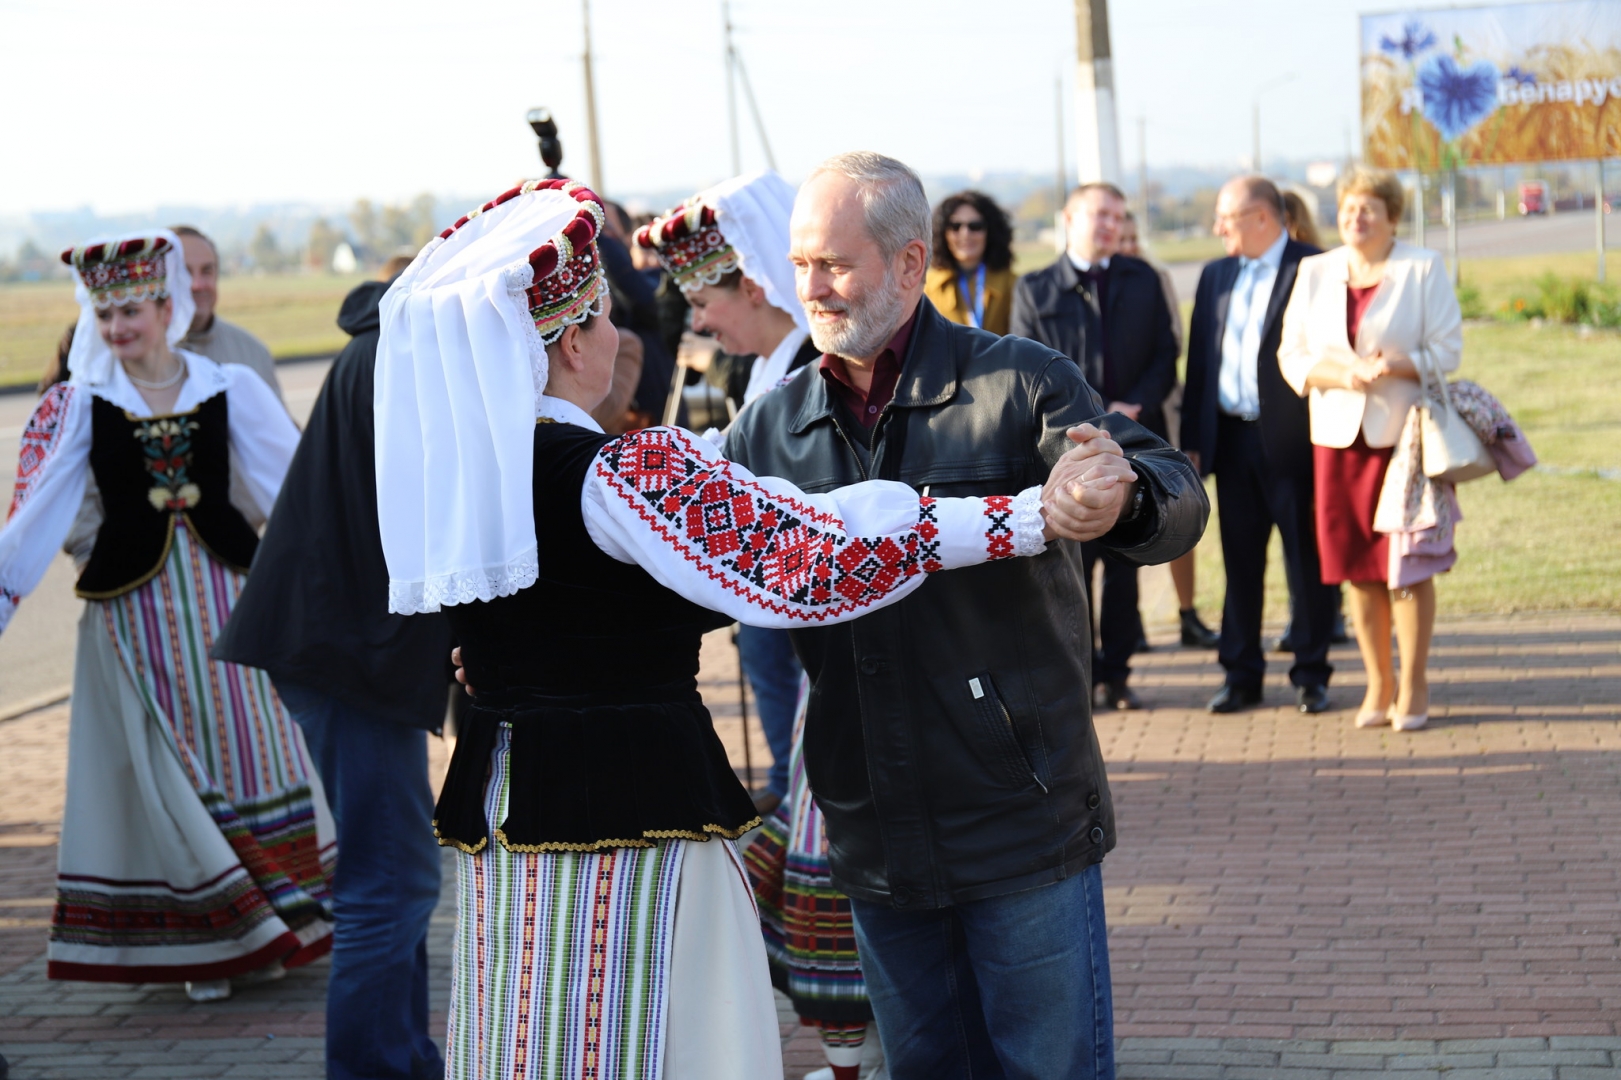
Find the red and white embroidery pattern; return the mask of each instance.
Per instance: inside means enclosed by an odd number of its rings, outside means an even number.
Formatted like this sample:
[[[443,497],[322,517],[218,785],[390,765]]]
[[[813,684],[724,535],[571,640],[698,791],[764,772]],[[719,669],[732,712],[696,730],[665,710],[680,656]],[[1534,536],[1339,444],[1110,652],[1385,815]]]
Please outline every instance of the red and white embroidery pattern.
[[[664,542],[722,586],[764,609],[807,621],[820,621],[873,603],[925,569],[919,559],[928,512],[920,512],[919,527],[888,537],[852,537],[841,532],[842,523],[835,517],[734,476],[728,462],[708,462],[680,430],[655,427],[624,436],[605,445],[595,467],[599,476]]]
[[[15,486],[7,517],[15,515],[29,498],[42,475],[44,467],[56,449],[70,402],[77,388],[66,382],[55,384],[46,391],[36,408],[22,434]]]

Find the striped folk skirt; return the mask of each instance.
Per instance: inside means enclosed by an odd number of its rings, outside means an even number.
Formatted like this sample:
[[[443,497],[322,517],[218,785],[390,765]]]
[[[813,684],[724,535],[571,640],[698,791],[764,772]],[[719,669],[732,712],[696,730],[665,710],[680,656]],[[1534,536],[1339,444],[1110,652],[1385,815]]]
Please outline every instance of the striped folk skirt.
[[[213,559],[180,523],[163,567],[149,582],[115,599],[87,602],[80,622],[71,712],[66,800],[59,856],[58,891],[48,949],[50,978],[135,983],[216,979],[246,973],[278,960],[292,967],[324,954],[331,946],[331,877],[336,855],[333,824],[302,738],[261,671],[210,660],[207,655],[240,592],[242,577]]]
[[[775,1011],[758,921],[739,856],[729,839],[659,841],[655,846],[590,852],[539,853],[507,850],[494,831],[505,820],[510,779],[510,728],[503,724],[494,749],[484,803],[492,840],[476,854],[458,850],[458,914],[447,1038],[446,1080],[781,1080],[783,1072]]]
[[[788,793],[744,855],[761,914],[762,929],[774,985],[789,997],[802,1021],[836,1025],[857,1025],[873,1019],[859,962],[850,902],[832,883],[822,816],[809,788],[801,748],[809,686],[802,685],[791,753]]]

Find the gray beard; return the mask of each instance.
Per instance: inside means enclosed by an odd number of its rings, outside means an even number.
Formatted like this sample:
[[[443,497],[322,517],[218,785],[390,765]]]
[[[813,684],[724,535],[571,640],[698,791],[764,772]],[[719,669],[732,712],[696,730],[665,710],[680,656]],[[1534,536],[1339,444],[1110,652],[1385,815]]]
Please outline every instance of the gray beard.
[[[904,298],[891,276],[887,273],[883,285],[868,296],[850,303],[846,311],[847,320],[842,329],[836,330],[811,322],[811,339],[816,348],[822,352],[848,358],[874,355],[885,346],[904,320]]]

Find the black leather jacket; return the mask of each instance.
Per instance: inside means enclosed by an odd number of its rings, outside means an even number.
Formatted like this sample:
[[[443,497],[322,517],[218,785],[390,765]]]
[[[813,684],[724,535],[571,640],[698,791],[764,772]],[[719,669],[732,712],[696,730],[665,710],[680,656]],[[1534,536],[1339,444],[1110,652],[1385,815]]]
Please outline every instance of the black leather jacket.
[[[795,647],[813,682],[803,745],[810,783],[826,819],[834,881],[848,895],[913,911],[1017,891],[1062,879],[1102,858],[1116,840],[1106,772],[1090,714],[1090,625],[1078,543],[1056,542],[1044,554],[942,573],[903,601],[841,626],[792,631]],[[824,378],[814,367],[745,409],[729,433],[727,455],[759,474],[785,477],[812,493],[871,478],[895,479],[934,496],[1012,494],[1043,481],[1068,446],[1065,430],[1087,419],[1107,427],[1133,461],[1148,495],[1145,515],[1103,537],[1103,543],[1137,563],[1164,563],[1191,549],[1202,533],[1210,505],[1186,458],[1148,431],[1116,414],[1100,418],[1101,404],[1073,362],[1043,345],[950,323],[923,300],[894,398],[871,434],[870,472],[849,440],[867,436],[859,426],[841,427]]]

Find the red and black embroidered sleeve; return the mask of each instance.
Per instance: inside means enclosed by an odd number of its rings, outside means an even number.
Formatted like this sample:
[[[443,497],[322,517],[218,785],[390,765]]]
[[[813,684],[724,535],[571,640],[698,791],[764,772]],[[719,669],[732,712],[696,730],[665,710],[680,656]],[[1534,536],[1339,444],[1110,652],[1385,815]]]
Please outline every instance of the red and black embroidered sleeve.
[[[45,467],[57,448],[68,408],[77,389],[73,384],[63,382],[52,385],[41,398],[22,434],[15,485],[8,513],[7,520],[16,514],[28,500],[44,474]]]

